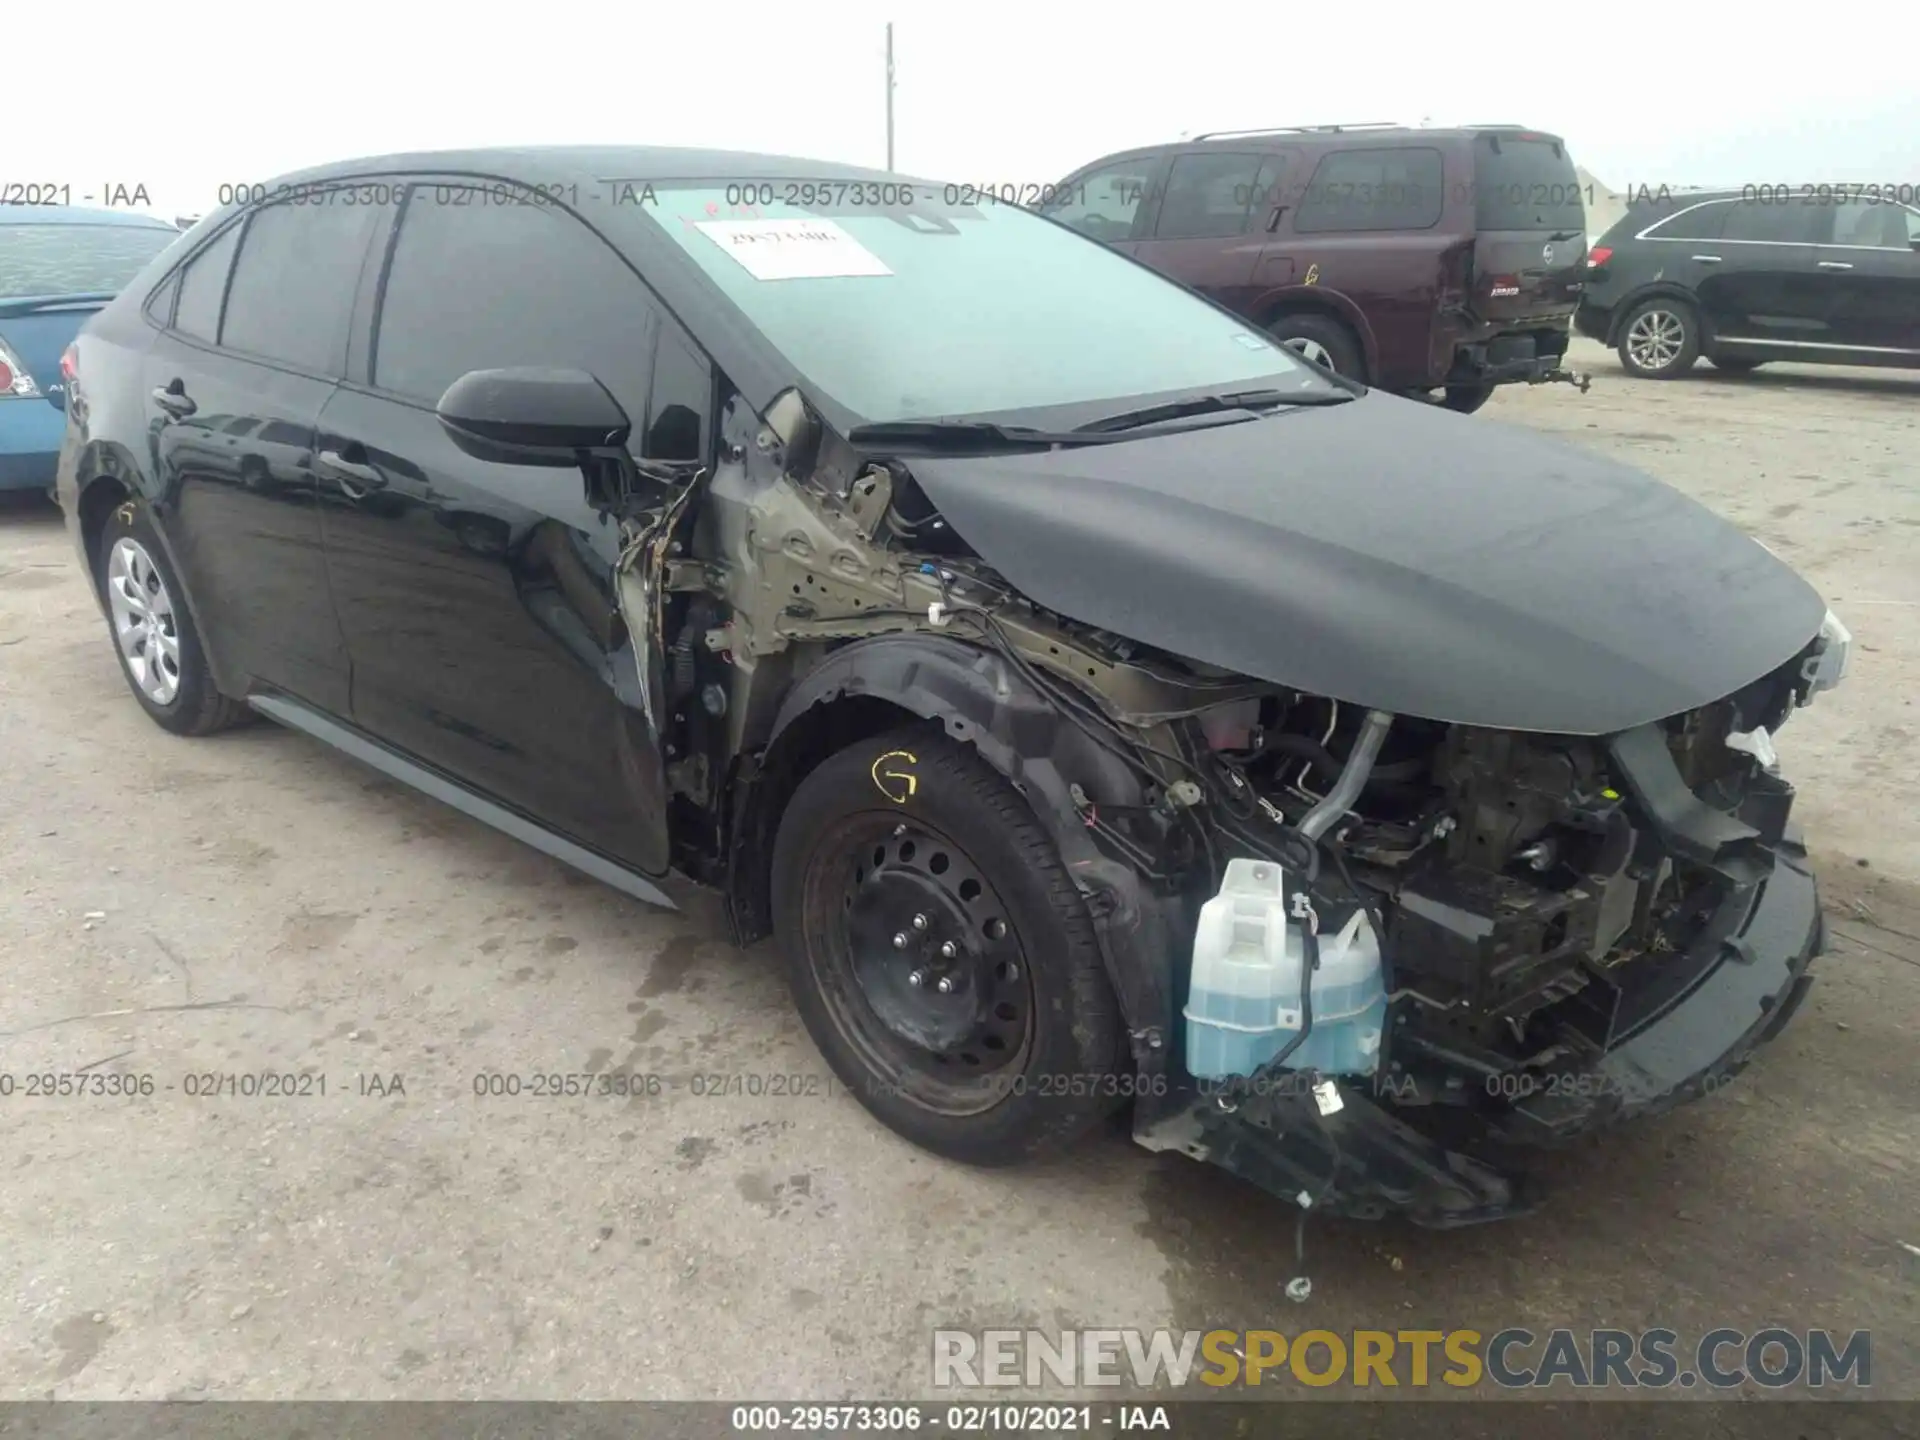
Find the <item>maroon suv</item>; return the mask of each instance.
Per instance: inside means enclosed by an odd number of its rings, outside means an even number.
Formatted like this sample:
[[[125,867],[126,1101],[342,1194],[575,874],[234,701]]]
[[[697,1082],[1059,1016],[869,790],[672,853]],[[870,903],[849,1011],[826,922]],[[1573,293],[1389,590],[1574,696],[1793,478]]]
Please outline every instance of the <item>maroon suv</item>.
[[[1234,310],[1323,366],[1390,391],[1439,397],[1452,409],[1471,413],[1504,382],[1583,381],[1561,367],[1586,268],[1585,199],[1578,175],[1559,138],[1513,125],[1424,130],[1390,125],[1343,125],[1204,134],[1190,141],[1116,153],[1079,169],[1054,188],[1041,211],[1146,263]]]

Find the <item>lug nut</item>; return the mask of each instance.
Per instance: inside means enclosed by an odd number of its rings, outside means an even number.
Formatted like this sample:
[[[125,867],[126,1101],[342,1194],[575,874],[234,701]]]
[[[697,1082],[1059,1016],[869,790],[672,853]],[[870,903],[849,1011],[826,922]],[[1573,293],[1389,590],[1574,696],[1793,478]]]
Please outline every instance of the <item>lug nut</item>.
[[[906,949],[909,943],[909,936],[904,932],[898,932],[893,939],[894,948],[898,950],[902,950]]]
[[[924,970],[916,969],[909,976],[909,983],[915,987],[920,987],[924,985],[926,976]]]
[[[951,994],[954,987],[951,977],[942,976],[937,982],[935,987],[940,994],[945,995]]]
[[[1018,979],[1020,975],[1020,970],[1018,964],[1011,962],[1007,962],[1006,967],[1006,977],[1009,981]]]
[[[950,940],[941,945],[939,952],[942,957],[949,960],[956,958],[959,952],[957,945]]]
[[[915,931],[923,932],[927,930],[929,924],[928,917],[924,914],[917,914],[913,917],[912,926]]]

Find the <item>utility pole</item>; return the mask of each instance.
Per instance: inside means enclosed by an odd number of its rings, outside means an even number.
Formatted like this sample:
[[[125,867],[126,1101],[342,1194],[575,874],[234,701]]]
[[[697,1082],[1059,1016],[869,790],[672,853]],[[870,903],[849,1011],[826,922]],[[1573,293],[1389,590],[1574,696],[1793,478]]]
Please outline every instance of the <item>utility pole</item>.
[[[890,21],[886,26],[886,168],[890,174],[894,169],[894,104],[895,76],[893,54],[893,26]]]

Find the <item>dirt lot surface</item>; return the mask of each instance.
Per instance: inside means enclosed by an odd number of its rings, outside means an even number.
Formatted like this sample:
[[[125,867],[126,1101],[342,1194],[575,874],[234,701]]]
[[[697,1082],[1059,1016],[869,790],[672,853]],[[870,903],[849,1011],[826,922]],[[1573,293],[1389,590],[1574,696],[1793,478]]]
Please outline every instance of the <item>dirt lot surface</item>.
[[[55,512],[13,505],[0,526],[0,1072],[103,1069],[157,1077],[152,1098],[0,1099],[0,1395],[10,1398],[882,1397],[927,1394],[933,1326],[1618,1327],[1872,1328],[1876,1392],[1920,1398],[1920,972],[1920,374],[1771,368],[1751,377],[1636,383],[1590,346],[1591,394],[1560,386],[1498,397],[1480,419],[1532,426],[1646,467],[1740,522],[1821,586],[1857,636],[1854,676],[1789,725],[1779,744],[1825,879],[1836,944],[1807,1008],[1734,1088],[1550,1164],[1551,1203],[1527,1220],[1456,1233],[1326,1222],[1307,1232],[1313,1300],[1289,1305],[1293,1213],[1215,1170],[1102,1137],[1029,1172],[976,1173],[914,1151],[843,1095],[694,1094],[692,1076],[797,1077],[825,1089],[826,1069],[794,1017],[770,951],[732,949],[715,919],[654,912],[294,734],[264,724],[202,742],[163,735],[130,699]],[[475,1098],[473,1074],[619,1069],[672,1076],[662,1096],[629,1101]],[[190,1073],[323,1070],[325,1097],[188,1099]]]

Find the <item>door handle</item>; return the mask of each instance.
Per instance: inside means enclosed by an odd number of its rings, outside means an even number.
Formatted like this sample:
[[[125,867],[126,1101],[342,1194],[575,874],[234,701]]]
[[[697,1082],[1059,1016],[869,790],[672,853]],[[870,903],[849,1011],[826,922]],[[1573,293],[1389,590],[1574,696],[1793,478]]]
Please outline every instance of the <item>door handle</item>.
[[[1851,270],[1854,266],[1849,262],[1820,261],[1817,268],[1840,270]]]
[[[171,418],[183,419],[196,413],[198,404],[185,394],[183,381],[176,378],[166,386],[153,388],[151,398],[160,409]]]
[[[1691,257],[1693,261],[1710,264],[1716,264],[1721,263],[1722,257],[1715,255],[1696,254]]]
[[[372,465],[348,460],[337,451],[327,450],[320,452],[317,458],[319,469],[335,481],[350,498],[356,500],[363,498],[368,492],[385,488],[387,482],[386,477]]]
[[[1273,207],[1266,223],[1265,229],[1267,233],[1275,233],[1278,229],[1282,218],[1289,207],[1284,204]]]

